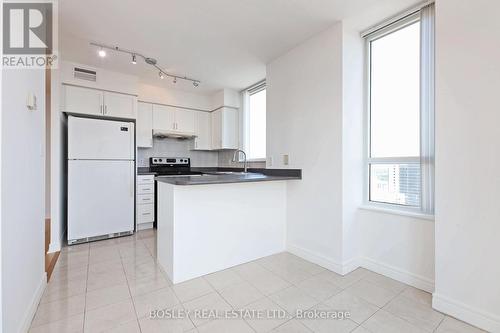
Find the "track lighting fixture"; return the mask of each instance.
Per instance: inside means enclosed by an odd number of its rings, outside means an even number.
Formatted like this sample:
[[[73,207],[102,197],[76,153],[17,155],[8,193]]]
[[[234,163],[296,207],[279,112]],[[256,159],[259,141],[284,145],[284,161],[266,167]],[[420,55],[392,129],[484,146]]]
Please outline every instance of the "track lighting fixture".
[[[111,50],[117,52],[125,53],[131,55],[132,58],[131,63],[135,65],[137,62],[137,57],[142,58],[146,64],[152,66],[159,71],[159,78],[164,80],[165,76],[173,78],[173,84],[177,83],[177,79],[179,79],[192,82],[194,87],[199,87],[200,81],[189,77],[175,74],[167,73],[157,62],[156,58],[147,57],[140,53],[134,51],[121,48],[117,46],[113,46],[97,43],[91,42],[90,45],[95,46],[99,48],[98,55],[101,57],[105,57],[106,53],[105,49]]]

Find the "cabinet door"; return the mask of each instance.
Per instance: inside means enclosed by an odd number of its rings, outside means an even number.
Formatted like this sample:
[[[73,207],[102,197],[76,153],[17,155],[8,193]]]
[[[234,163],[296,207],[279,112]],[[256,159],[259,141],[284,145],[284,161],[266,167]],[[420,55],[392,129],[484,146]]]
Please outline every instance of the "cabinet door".
[[[212,137],[211,132],[211,114],[208,112],[197,111],[196,114],[195,124],[196,124],[195,130],[196,136],[194,142],[194,150],[211,150],[211,143]]]
[[[176,127],[175,129],[180,132],[184,132],[193,133],[195,132],[195,111],[178,108],[177,108],[175,112],[175,119]]]
[[[137,97],[135,96],[117,93],[109,92],[104,92],[104,115],[112,117],[132,119],[136,119],[136,111]]]
[[[136,120],[137,128],[136,134],[137,136],[137,147],[143,147],[145,148],[153,146],[153,139],[152,135],[153,123],[153,108],[152,104],[148,103],[138,102],[137,122]]]
[[[66,85],[64,87],[64,103],[63,110],[67,112],[83,114],[94,115],[103,115],[103,95],[102,91],[97,90],[93,89]]]
[[[222,119],[221,142],[221,149],[238,149],[238,145],[239,141],[238,136],[239,130],[239,124],[238,109],[228,108],[222,108]]]
[[[175,129],[174,127],[175,117],[175,108],[173,107],[153,104],[153,129],[166,130],[171,131]]]
[[[222,148],[222,138],[221,134],[222,128],[222,111],[220,110],[216,110],[211,113],[212,129],[212,149],[216,150]]]

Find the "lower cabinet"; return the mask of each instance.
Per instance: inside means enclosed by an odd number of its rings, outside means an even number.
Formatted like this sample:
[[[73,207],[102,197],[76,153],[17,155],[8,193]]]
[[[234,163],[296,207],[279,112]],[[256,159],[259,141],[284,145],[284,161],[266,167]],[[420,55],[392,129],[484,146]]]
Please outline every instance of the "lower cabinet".
[[[155,220],[155,211],[154,207],[155,203],[154,175],[137,175],[137,195],[136,206],[137,226],[137,230],[149,229],[153,227],[153,223]]]

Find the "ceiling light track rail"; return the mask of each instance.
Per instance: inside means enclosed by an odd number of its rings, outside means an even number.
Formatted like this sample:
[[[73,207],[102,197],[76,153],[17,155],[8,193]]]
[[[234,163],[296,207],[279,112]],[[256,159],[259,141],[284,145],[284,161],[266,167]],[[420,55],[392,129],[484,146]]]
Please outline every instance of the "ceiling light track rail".
[[[159,71],[159,78],[162,79],[166,77],[170,77],[173,78],[173,83],[177,83],[177,79],[193,82],[192,83],[194,87],[198,87],[201,81],[196,79],[185,76],[178,75],[167,72],[162,68],[158,64],[156,59],[146,56],[140,53],[135,51],[122,48],[117,46],[113,46],[105,44],[93,42],[90,42],[90,45],[100,48],[99,53],[100,56],[105,56],[104,48],[110,50],[131,55],[133,64],[136,64],[137,60],[136,61],[137,57],[142,58],[146,64],[151,65]]]

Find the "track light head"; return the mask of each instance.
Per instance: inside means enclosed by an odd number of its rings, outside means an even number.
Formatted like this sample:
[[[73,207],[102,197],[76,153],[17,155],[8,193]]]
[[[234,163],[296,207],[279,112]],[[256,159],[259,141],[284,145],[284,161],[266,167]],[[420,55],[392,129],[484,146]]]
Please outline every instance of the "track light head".
[[[131,63],[135,65],[136,63],[137,65],[136,55],[134,54],[132,54],[132,59]]]
[[[178,78],[174,77],[173,82],[175,85],[177,83],[177,79]]]
[[[193,81],[193,85],[194,87],[198,87],[199,86],[199,82],[195,81]]]
[[[163,72],[160,71],[159,73],[159,77],[160,79],[164,79],[164,75]]]
[[[106,51],[102,48],[98,51],[98,55],[101,57],[105,57],[106,55]]]

